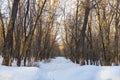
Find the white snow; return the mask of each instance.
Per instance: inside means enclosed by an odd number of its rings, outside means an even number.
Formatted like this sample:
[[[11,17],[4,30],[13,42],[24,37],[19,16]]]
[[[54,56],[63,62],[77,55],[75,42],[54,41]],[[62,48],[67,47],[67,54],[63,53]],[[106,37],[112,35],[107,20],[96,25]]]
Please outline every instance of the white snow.
[[[3,60],[2,56],[0,56],[0,64],[2,64],[2,60]]]
[[[81,66],[77,64],[72,63],[69,59],[65,59],[64,57],[57,57],[55,58],[50,60],[50,62],[48,63],[44,61],[38,62],[36,63],[34,63],[39,65],[39,67],[12,67],[0,66],[0,80],[120,80],[120,66],[116,67],[118,66],[113,66],[109,67],[105,66],[101,67],[102,66],[91,66],[89,65]]]
[[[0,69],[0,80],[40,80],[39,77],[38,73],[39,75],[39,69],[34,67],[9,67],[1,66]]]

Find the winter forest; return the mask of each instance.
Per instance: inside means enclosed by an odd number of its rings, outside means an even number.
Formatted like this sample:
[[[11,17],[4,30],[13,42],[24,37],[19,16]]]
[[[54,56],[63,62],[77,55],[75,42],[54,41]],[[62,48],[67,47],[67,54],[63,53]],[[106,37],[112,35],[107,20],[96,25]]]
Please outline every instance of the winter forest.
[[[119,67],[120,63],[120,0],[0,0],[0,63],[1,61],[0,66],[2,66],[0,70],[0,72],[5,69],[4,68],[9,70],[10,66],[16,65],[17,69],[21,67],[19,66],[31,68],[31,66],[36,66],[38,67],[44,65],[44,69],[48,69],[45,65],[50,64],[52,60],[58,65],[60,66],[60,63],[62,60],[64,65],[66,60],[66,64],[70,62],[71,65],[83,67],[87,66],[91,69],[92,69],[96,66],[101,66],[104,68],[104,66],[109,66],[105,68],[105,69],[109,67],[114,70],[115,68],[111,66],[116,66],[119,70],[118,75],[120,76],[120,71]],[[48,76],[52,79],[43,78],[43,76],[39,79],[19,79],[22,80],[120,80],[120,77],[119,78],[95,79],[91,78],[87,79],[83,78],[70,79],[67,78],[63,79],[51,78],[51,75],[53,76],[53,74],[52,74]],[[14,79],[10,78],[8,79],[0,78],[0,80],[14,80]],[[50,70],[54,68],[51,65]],[[89,65],[94,65],[93,68]],[[46,63],[42,63],[43,60]],[[56,63],[57,60],[59,64]],[[36,63],[39,62],[39,65]],[[97,67],[96,71],[99,68]],[[15,80],[18,80],[18,78],[16,79]],[[8,68],[6,67],[9,66]]]

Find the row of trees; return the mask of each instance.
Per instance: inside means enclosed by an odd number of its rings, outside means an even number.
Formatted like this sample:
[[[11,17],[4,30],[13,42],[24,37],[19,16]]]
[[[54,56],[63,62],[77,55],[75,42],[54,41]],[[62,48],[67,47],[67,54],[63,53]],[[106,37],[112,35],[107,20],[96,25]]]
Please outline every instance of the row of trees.
[[[7,2],[5,2],[7,7],[6,11],[2,10],[2,8],[1,6],[0,13],[0,52],[3,58],[3,60],[2,64],[4,65],[11,66],[14,59],[17,60],[17,65],[20,66],[21,66],[21,60],[24,60],[24,66],[26,66],[26,62],[28,61],[29,63],[34,59],[35,61],[45,59],[49,59],[47,58],[53,57],[59,54],[60,53],[59,46],[57,40],[58,28],[57,26],[59,25],[57,19],[57,15],[56,11],[58,6],[58,0],[7,0]],[[6,13],[3,13],[4,12]]]
[[[120,2],[119,0],[112,0],[114,1],[108,0],[67,0],[63,1],[59,0],[7,0],[6,4],[7,8],[6,11],[2,10],[4,8],[0,7],[0,54],[2,55],[3,59],[3,65],[12,66],[12,62],[15,58],[17,61],[17,65],[21,67],[21,60],[25,61],[23,62],[25,67],[28,60],[29,64],[33,59],[35,61],[45,59],[47,60],[52,57],[60,55],[61,53],[68,58],[69,58],[74,62],[82,65],[86,64],[103,65],[112,65],[113,62],[116,65],[118,65],[120,61],[120,41],[119,43],[120,37],[119,39],[120,33],[120,4],[119,6]],[[62,42],[61,40],[60,35],[62,35]],[[63,47],[61,49],[61,51],[59,47]],[[67,4],[72,4],[70,5]]]
[[[82,65],[86,64],[85,63],[89,64],[100,65],[112,65],[113,62],[116,65],[118,65],[120,60],[120,41],[119,35],[120,37],[120,8],[120,1],[118,0],[112,0],[114,1],[108,0],[76,0],[75,3],[75,9],[74,13],[70,13],[66,16],[64,18],[64,25],[65,35],[63,39],[64,41],[64,45],[65,47],[64,52],[67,53],[69,52],[70,53],[65,55],[70,58],[73,62],[79,63]]]

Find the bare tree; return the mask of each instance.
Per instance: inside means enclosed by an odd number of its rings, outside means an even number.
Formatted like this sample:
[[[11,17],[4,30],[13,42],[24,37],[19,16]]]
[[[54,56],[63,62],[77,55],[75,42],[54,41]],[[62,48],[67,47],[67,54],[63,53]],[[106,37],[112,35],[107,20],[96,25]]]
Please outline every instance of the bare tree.
[[[13,33],[15,25],[15,21],[17,16],[17,12],[18,8],[19,0],[14,0],[12,8],[12,12],[9,23],[7,33],[5,40],[4,49],[3,54],[4,52],[3,57],[3,63],[1,64],[9,66],[11,65],[11,56],[13,52]]]

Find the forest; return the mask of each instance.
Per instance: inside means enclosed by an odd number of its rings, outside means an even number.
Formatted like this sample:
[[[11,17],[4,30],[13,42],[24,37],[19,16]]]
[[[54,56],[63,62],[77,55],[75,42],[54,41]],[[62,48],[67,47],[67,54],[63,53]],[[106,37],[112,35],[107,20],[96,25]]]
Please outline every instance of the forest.
[[[69,59],[73,62],[82,65],[86,65],[90,63],[92,65],[111,66],[112,64],[117,65],[119,65],[120,61],[120,7],[120,0],[0,0],[0,54],[3,58],[2,63],[2,65],[11,66],[12,66],[13,59],[17,61],[16,65],[20,67],[23,60],[24,66],[27,66],[34,62],[41,60],[44,60],[49,61],[49,59],[58,56],[63,56]]]

